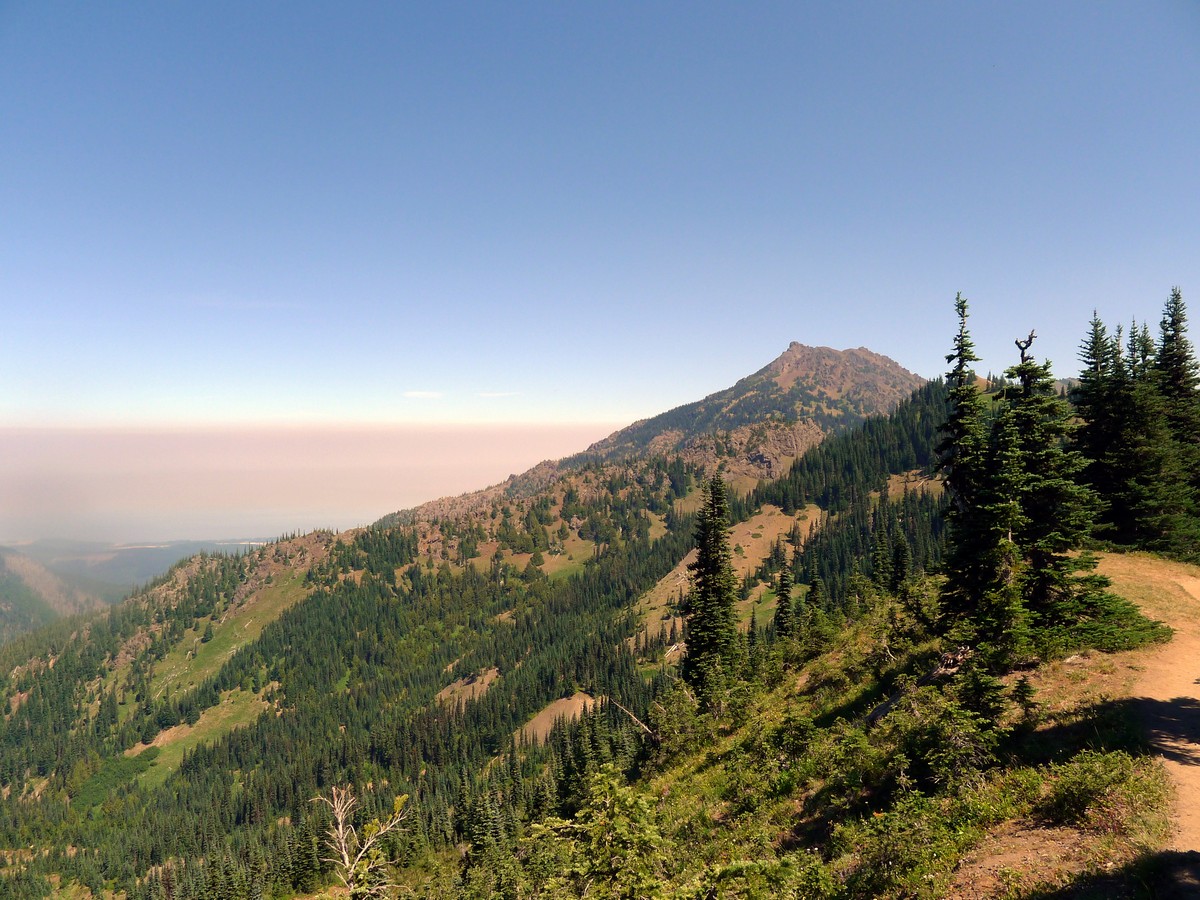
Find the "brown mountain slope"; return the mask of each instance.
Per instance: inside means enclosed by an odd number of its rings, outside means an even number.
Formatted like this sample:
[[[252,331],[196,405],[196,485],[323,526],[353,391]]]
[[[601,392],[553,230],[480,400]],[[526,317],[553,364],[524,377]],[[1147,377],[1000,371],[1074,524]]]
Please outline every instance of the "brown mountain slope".
[[[742,492],[761,480],[782,477],[796,458],[821,442],[827,433],[852,427],[871,415],[888,413],[926,381],[889,358],[863,348],[837,350],[792,342],[777,359],[729,388],[657,416],[633,424],[592,445],[585,452],[558,462],[547,461],[501,484],[454,498],[442,498],[383,518],[379,524],[409,523],[442,520],[484,520],[494,505],[534,496],[569,473],[595,463],[620,469],[623,460],[644,455],[680,456],[688,467],[711,473],[720,468],[728,482]]]
[[[816,435],[851,427],[871,415],[887,413],[926,381],[883,355],[861,348],[838,351],[827,347],[812,347],[793,342],[776,360],[727,389],[622,429],[590,447],[584,457],[607,459],[648,451],[662,453],[682,448],[702,438],[714,437],[719,445],[721,435],[751,426],[765,427],[806,423],[799,433],[790,428],[803,445],[799,452],[820,441]]]

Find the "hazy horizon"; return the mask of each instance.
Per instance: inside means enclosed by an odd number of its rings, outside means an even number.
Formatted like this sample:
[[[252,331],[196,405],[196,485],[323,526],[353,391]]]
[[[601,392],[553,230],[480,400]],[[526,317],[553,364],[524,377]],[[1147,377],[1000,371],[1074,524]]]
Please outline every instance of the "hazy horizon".
[[[345,529],[370,523],[387,514],[431,500],[485,488],[548,459],[558,459],[580,451],[620,426],[609,423],[559,425],[377,425],[221,427],[0,428],[0,545],[13,545],[45,538],[125,543],[266,538],[318,528]]]
[[[366,523],[399,507],[482,487],[627,424],[727,388],[797,342],[840,349],[865,346],[924,376],[937,376],[955,332],[954,295],[968,296],[981,372],[1001,372],[1018,358],[1012,340],[1037,330],[1033,353],[1069,377],[1093,310],[1109,323],[1156,322],[1174,284],[1194,303],[1199,295],[1200,4],[954,3],[514,4],[71,4],[14,0],[0,4],[0,283],[6,338],[0,373],[0,540],[65,535],[136,541],[255,535]]]

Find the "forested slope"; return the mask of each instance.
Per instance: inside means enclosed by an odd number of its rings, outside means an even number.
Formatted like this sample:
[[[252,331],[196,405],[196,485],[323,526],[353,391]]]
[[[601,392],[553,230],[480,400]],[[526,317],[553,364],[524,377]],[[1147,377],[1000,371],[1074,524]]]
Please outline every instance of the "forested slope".
[[[1101,508],[1072,413],[1025,351],[997,395],[978,395],[963,302],[949,379],[918,388],[904,404],[809,449],[783,478],[725,498],[732,465],[667,452],[578,459],[425,515],[391,519],[353,533],[293,536],[241,556],[197,556],[109,613],[57,623],[0,650],[7,713],[0,724],[0,841],[12,896],[43,896],[56,884],[96,896],[246,898],[314,893],[339,875],[323,845],[330,809],[312,799],[349,784],[362,802],[356,824],[388,818],[399,796],[408,816],[380,845],[392,891],[432,897],[950,896],[983,840],[1016,830],[1061,829],[1086,849],[1066,875],[1083,874],[1099,859],[1130,866],[1162,844],[1167,787],[1124,710],[1072,693],[1055,674],[1066,652],[1083,658],[1167,639],[1170,632],[1112,594],[1088,567],[1081,510]],[[579,712],[536,741],[522,726],[558,707]]]

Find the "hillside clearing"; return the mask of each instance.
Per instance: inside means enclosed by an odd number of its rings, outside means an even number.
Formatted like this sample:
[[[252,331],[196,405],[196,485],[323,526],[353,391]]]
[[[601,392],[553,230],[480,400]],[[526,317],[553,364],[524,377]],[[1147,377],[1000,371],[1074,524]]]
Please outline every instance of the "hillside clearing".
[[[770,554],[777,541],[788,537],[794,525],[799,525],[802,538],[807,539],[820,522],[821,512],[819,507],[811,505],[793,515],[787,515],[778,507],[767,505],[747,521],[736,524],[729,531],[729,545],[734,549],[732,563],[736,575],[740,578],[755,571]],[[650,639],[669,633],[672,623],[681,631],[683,623],[681,618],[671,616],[669,609],[689,587],[688,568],[697,556],[693,550],[666,576],[640,598],[634,610],[642,623],[645,636]],[[758,610],[758,625],[763,626],[774,609],[773,595],[765,599],[759,590],[749,599],[738,604],[738,620],[743,626],[749,622],[752,610]],[[631,647],[636,636],[629,641]]]
[[[491,667],[480,672],[459,678],[439,691],[435,698],[438,703],[453,704],[462,701],[471,701],[483,696],[494,681],[500,677],[499,668]]]
[[[519,730],[514,737],[522,742],[544,743],[554,726],[560,720],[572,720],[577,718],[583,713],[590,710],[597,701],[591,695],[581,692],[577,692],[571,696],[558,699],[547,705]]]
[[[239,726],[248,725],[270,705],[259,696],[239,688],[223,693],[219,705],[204,711],[194,726],[183,724],[160,731],[150,745],[138,745],[125,752],[128,756],[137,756],[149,746],[160,747],[160,753],[150,768],[138,776],[139,781],[146,789],[162,784],[170,774],[178,769],[185,752],[203,744],[213,742]]]
[[[151,685],[153,697],[157,698],[170,691],[192,688],[216,674],[224,663],[240,648],[258,639],[265,627],[279,617],[287,609],[308,595],[311,589],[304,584],[304,572],[296,568],[284,570],[277,579],[261,588],[255,595],[224,619],[213,623],[213,639],[205,643],[200,638],[208,619],[202,620],[197,628],[188,630],[179,642],[155,667]]]

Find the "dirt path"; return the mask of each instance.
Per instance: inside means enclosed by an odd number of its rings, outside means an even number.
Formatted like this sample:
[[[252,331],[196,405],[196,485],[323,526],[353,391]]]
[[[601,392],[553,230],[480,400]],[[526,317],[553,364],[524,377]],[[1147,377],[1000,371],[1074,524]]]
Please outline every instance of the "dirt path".
[[[1099,570],[1111,578],[1118,592],[1139,604],[1148,615],[1166,622],[1176,630],[1170,643],[1142,651],[1141,671],[1133,692],[1152,744],[1160,753],[1177,790],[1175,829],[1170,849],[1181,851],[1200,851],[1200,568],[1143,557],[1111,555],[1104,559]]]

